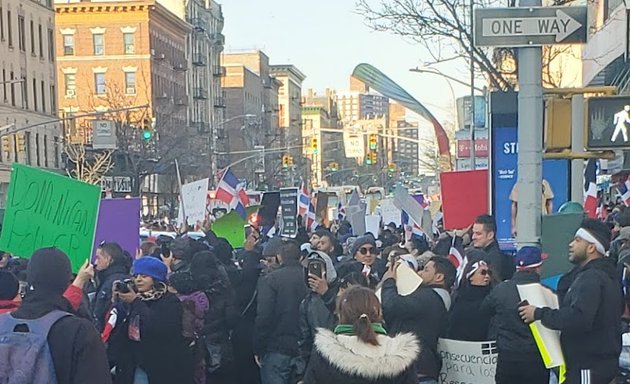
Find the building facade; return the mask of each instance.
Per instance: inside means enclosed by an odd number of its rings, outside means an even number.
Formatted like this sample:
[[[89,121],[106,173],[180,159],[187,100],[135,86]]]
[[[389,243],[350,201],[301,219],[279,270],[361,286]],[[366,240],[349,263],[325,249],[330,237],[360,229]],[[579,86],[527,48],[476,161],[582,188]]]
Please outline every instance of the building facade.
[[[187,74],[189,70],[187,43],[192,27],[161,4],[154,1],[71,1],[55,3],[56,20],[57,65],[59,109],[67,117],[93,113],[88,117],[75,119],[67,125],[66,140],[73,144],[91,145],[93,138],[94,112],[104,112],[99,118],[115,122],[116,148],[130,157],[137,176],[135,181],[145,200],[145,205],[154,211],[165,203],[164,199],[173,199],[177,191],[172,182],[173,171],[168,178],[163,171],[177,158],[191,173],[200,160],[197,143],[198,131],[189,125],[190,107]],[[143,136],[144,131],[149,132],[148,137]]]
[[[56,120],[58,112],[54,30],[55,24],[53,4],[51,0],[7,0],[0,3],[0,51],[2,67],[2,80],[0,106],[0,128],[16,133],[3,135],[0,153],[0,207],[4,207],[10,174],[11,163],[16,162],[61,171],[61,154],[63,150],[63,135],[62,124]]]

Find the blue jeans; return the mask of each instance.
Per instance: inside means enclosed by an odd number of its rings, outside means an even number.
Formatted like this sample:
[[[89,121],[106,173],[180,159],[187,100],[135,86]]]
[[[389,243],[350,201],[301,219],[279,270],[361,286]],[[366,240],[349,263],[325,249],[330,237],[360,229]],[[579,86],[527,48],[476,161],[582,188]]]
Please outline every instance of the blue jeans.
[[[279,353],[272,352],[266,353],[262,359],[262,366],[260,371],[262,384],[288,384],[291,378],[293,357]]]
[[[134,376],[133,384],[149,384],[148,376],[147,375],[140,367],[136,367],[135,371]]]

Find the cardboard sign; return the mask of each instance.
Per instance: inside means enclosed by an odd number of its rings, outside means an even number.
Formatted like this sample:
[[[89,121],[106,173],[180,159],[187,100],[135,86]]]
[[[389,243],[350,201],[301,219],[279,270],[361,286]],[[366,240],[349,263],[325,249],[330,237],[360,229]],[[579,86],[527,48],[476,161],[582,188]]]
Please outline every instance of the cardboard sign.
[[[378,238],[380,233],[380,227],[381,217],[378,215],[369,215],[365,216],[365,224],[366,232],[372,233],[374,236],[374,238]]]
[[[92,253],[101,192],[100,187],[49,172],[14,163],[9,186],[2,232],[0,239],[0,249],[21,257],[30,258],[35,250],[45,247],[57,247],[64,251],[69,257],[75,273],[85,260],[89,259]]]
[[[298,188],[284,188],[280,190],[282,226],[281,236],[284,236],[294,238],[297,236],[298,228],[298,222],[297,218],[298,214]]]
[[[460,229],[465,228],[472,224],[477,216],[488,213],[488,170],[443,172],[440,175],[440,182],[442,193],[442,206],[444,217],[443,222],[445,230]]]
[[[116,242],[134,258],[139,245],[139,237],[140,219],[141,201],[136,197],[131,199],[105,199],[101,200],[97,224],[92,258],[95,258],[96,249],[101,242]]]
[[[194,225],[198,222],[203,222],[206,217],[206,211],[208,187],[209,178],[199,180],[185,184],[181,187],[180,200],[180,207],[178,215],[178,223],[183,223],[187,217],[188,224]],[[183,201],[183,212],[181,207]],[[182,215],[186,214],[186,218]]]
[[[445,339],[440,338],[438,342],[438,351],[442,360],[442,367],[438,381],[441,383],[463,383],[486,384],[494,384],[495,380],[496,364],[498,355],[495,341],[479,342],[470,342]]]
[[[381,207],[380,212],[383,219],[384,224],[386,225],[393,222],[397,225],[401,225],[401,210],[395,206],[393,199],[389,198],[387,199],[381,200],[380,207]]]

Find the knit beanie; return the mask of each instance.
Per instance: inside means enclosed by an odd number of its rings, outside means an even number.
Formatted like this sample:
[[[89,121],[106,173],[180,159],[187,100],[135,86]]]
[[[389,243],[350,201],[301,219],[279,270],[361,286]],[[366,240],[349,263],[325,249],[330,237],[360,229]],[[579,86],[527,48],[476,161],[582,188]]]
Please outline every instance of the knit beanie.
[[[182,260],[185,260],[189,261],[192,257],[191,249],[190,238],[186,237],[181,237],[176,239],[171,242],[170,249],[174,258]]]
[[[372,245],[373,248],[377,248],[376,243],[373,237],[374,236],[361,236],[363,237],[358,237],[354,242],[351,249],[350,256],[350,257],[354,258],[356,254],[361,247],[365,245]]]
[[[27,284],[36,291],[45,291],[55,294],[62,294],[69,285],[72,279],[72,274],[70,261],[67,255],[58,248],[51,247],[49,248],[43,248],[35,251],[30,260],[27,269]]]
[[[136,259],[133,264],[132,273],[134,275],[143,275],[151,277],[155,280],[159,282],[165,282],[167,275],[167,267],[162,261],[152,257],[141,257],[143,258]]]
[[[175,272],[170,275],[168,279],[171,286],[180,294],[187,295],[192,293],[198,290],[197,285],[193,278],[192,274],[189,272]]]
[[[0,270],[0,300],[13,300],[17,295],[19,291],[19,282],[16,276],[9,272]]]

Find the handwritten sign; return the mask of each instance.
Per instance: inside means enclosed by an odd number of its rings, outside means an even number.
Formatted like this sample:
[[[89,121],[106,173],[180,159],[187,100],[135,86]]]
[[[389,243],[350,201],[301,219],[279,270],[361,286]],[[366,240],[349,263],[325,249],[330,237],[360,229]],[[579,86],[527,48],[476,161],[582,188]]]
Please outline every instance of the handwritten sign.
[[[101,193],[100,187],[34,168],[14,163],[11,175],[2,232],[0,238],[0,249],[21,257],[30,258],[35,250],[45,247],[55,246],[62,250],[69,256],[74,272],[78,271],[81,264],[91,256]]]
[[[494,384],[495,380],[496,364],[498,355],[495,341],[477,342],[473,342],[459,341],[440,338],[438,345],[438,351],[442,360],[442,367],[438,382],[443,383],[478,384]]]
[[[180,207],[178,217],[178,223],[183,223],[184,221],[183,212],[185,214],[189,224],[194,224],[204,221],[207,213],[206,210],[209,178],[207,178],[188,183],[183,185],[181,191]],[[181,201],[183,201],[184,209],[181,208]]]

